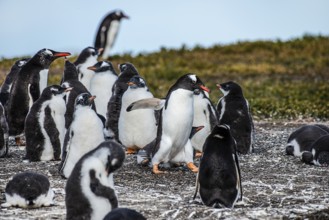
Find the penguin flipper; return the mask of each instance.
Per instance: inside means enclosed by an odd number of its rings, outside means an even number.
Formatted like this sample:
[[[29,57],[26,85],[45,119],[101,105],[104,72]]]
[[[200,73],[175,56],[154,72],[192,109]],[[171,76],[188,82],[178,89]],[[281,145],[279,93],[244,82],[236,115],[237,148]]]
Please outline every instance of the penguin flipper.
[[[195,193],[194,194],[193,199],[194,201],[199,190],[200,185],[199,182],[199,176],[200,168],[198,174],[197,172],[196,182],[196,186]]]
[[[48,136],[49,136],[52,147],[53,147],[54,157],[55,160],[59,160],[61,155],[61,144],[59,138],[59,132],[56,127],[56,124],[51,114],[51,110],[48,105],[45,109],[45,113],[44,128],[46,131]]]
[[[126,108],[127,112],[129,112],[133,110],[140,109],[151,109],[158,110],[162,109],[165,103],[165,99],[151,98],[147,98],[149,99],[142,99],[132,103]]]
[[[98,178],[96,178],[95,170],[91,170],[89,174],[90,176],[90,188],[93,193],[97,196],[104,197],[108,199],[113,209],[118,207],[118,201],[115,192],[112,188],[105,186],[102,184],[100,182]]]

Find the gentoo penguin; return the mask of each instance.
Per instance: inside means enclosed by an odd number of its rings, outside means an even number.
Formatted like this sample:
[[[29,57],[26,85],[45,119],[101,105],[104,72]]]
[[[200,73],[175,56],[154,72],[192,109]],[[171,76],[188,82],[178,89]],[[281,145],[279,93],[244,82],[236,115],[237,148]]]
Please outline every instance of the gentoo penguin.
[[[62,157],[62,162],[59,168],[60,172],[63,177],[68,178],[70,175],[75,165],[78,161],[84,154],[97,147],[97,145],[104,141],[103,127],[103,123],[95,111],[91,108],[93,101],[96,97],[92,96],[88,93],[82,93],[76,98],[74,115],[73,116],[73,120],[69,128],[66,133],[64,143],[64,147]]]
[[[218,122],[218,113],[215,107],[209,98],[209,91],[199,90],[195,90],[194,93],[194,111],[193,126],[197,127],[201,125],[205,127],[204,128],[198,132],[191,138],[191,142],[194,149],[199,152],[202,152],[203,146],[206,139],[211,132],[213,128]]]
[[[146,218],[140,213],[134,210],[126,208],[115,208],[105,216],[103,220],[146,220]]]
[[[194,74],[185,74],[177,80],[175,84],[169,89],[165,100],[160,100],[154,104],[155,109],[161,109],[154,150],[151,155],[152,159],[152,169],[153,173],[158,174],[164,172],[159,170],[159,163],[163,162],[164,163],[170,162],[175,163],[185,162],[190,170],[194,172],[198,172],[198,168],[193,164],[193,148],[189,138],[192,126],[194,114],[194,99],[193,97],[194,91],[200,89],[207,90]],[[154,98],[152,99],[146,99],[135,102],[130,105],[126,110],[131,111],[142,107],[144,106],[139,104],[144,101],[147,105],[147,101],[154,102]]]
[[[97,62],[98,57],[99,53],[103,50],[102,48],[98,49],[92,47],[88,47],[84,49],[83,49],[81,53],[79,55],[77,59],[74,63],[78,71],[78,78],[81,83],[86,87],[89,92],[90,90],[90,82],[94,74],[94,71],[88,69],[88,67],[95,65]]]
[[[91,80],[91,82],[90,93],[96,96],[95,103],[97,111],[97,112],[105,118],[106,118],[107,106],[108,100],[109,102],[111,95],[112,97],[112,88],[114,84],[118,77],[116,71],[115,71],[111,62],[103,61],[101,61],[97,63],[93,66],[87,68],[95,72],[95,73]]]
[[[64,52],[58,52],[48,49],[43,49],[38,52],[29,60],[25,64],[17,75],[16,79],[13,83],[11,90],[9,99],[7,105],[7,117],[9,129],[9,135],[14,136],[21,135],[24,130],[24,124],[26,116],[33,102],[34,102],[39,98],[42,91],[47,85],[47,80],[49,67],[52,62],[57,58],[70,55],[70,53]]]
[[[52,85],[44,89],[39,99],[35,102],[33,104],[26,118],[25,123],[26,149],[26,154],[25,159],[32,161],[39,161],[60,160],[65,134],[65,118],[64,116],[66,109],[64,97],[65,93],[71,90],[71,88],[66,88],[56,85]]]
[[[248,101],[244,98],[243,94],[242,89],[237,83],[230,81],[228,82],[217,85],[219,89],[224,95],[223,97],[219,99],[217,106],[217,110],[219,114],[219,124],[226,124],[230,126],[232,136],[233,136],[237,143],[237,151],[242,154],[252,153],[253,141],[253,135],[254,131],[253,122]]]
[[[313,142],[314,142],[322,136],[325,135],[329,134],[329,127],[319,124],[315,124],[313,125],[305,125],[300,127],[290,134],[290,135],[287,142],[286,149],[286,154],[289,155],[297,156],[301,156],[304,151],[308,151],[311,152]]]
[[[78,79],[78,73],[76,68],[74,64],[67,60],[65,62],[65,66],[63,76],[63,80],[62,87],[68,88],[71,87],[71,91],[67,92],[65,98],[66,105],[65,120],[65,128],[67,129],[69,128],[71,123],[72,123],[74,110],[75,108],[75,101],[78,95],[79,95],[83,93],[88,93],[90,94],[88,90],[86,88]],[[96,110],[95,106],[93,102],[93,109]]]
[[[233,208],[238,199],[242,200],[242,194],[241,177],[237,153],[236,150],[236,143],[230,132],[230,127],[224,124],[220,124],[215,126],[210,135],[208,136],[204,145],[202,157],[200,161],[199,170],[197,177],[197,184],[194,199],[199,191],[202,202],[207,206],[218,208],[222,205],[229,208]]]
[[[50,206],[54,204],[53,200],[54,196],[54,191],[50,188],[50,184],[48,178],[42,174],[31,172],[24,172],[15,175],[7,184],[5,190],[6,203],[4,203],[0,206],[4,207],[17,206],[23,208],[37,208],[43,206]]]
[[[114,84],[113,87],[112,91],[112,95],[108,103],[107,109],[107,113],[106,124],[105,128],[107,132],[107,136],[112,136],[115,140],[119,141],[119,137],[118,124],[119,119],[121,110],[122,98],[123,93],[128,89],[128,81],[134,76],[139,76],[139,74],[137,70],[132,63],[124,63],[118,65],[120,72],[118,78]]]
[[[153,109],[140,109],[133,111],[127,112],[127,107],[132,103],[141,99],[154,98],[153,94],[149,90],[144,79],[138,76],[133,76],[128,83],[129,87],[124,93],[122,97],[122,103],[118,126],[119,132],[119,139],[122,144],[126,147],[128,153],[132,153],[144,147],[153,140],[155,139],[157,127],[156,123],[155,113]]]
[[[5,113],[5,110],[1,103],[0,104],[0,158],[6,156],[8,152],[8,145],[9,139],[8,126]]]
[[[21,68],[28,60],[28,58],[24,58],[24,59],[17,60],[11,68],[10,72],[7,74],[5,79],[2,85],[1,84],[0,97],[0,101],[4,107],[6,104],[8,100],[10,92],[13,82],[16,78],[17,75]]]
[[[329,166],[329,134],[322,136],[315,140],[311,146],[311,150],[302,152],[302,161],[308,164],[311,164],[319,166],[326,165],[324,166]]]
[[[104,51],[99,55],[101,55],[103,59],[107,59],[109,55],[111,49],[117,36],[119,30],[121,18],[126,18],[126,19],[130,18],[121,11],[118,10],[116,11],[111,12],[104,17],[101,23],[98,28],[95,40],[95,42],[94,46],[97,48],[104,48]]]
[[[67,181],[65,189],[66,195],[65,200],[67,212],[66,219],[70,220],[81,219],[89,219],[94,220],[103,219],[107,214],[111,210],[118,207],[118,200],[114,188],[113,173],[122,166],[125,158],[125,153],[123,149],[123,146],[114,141],[104,141],[95,149],[84,155],[77,163]]]

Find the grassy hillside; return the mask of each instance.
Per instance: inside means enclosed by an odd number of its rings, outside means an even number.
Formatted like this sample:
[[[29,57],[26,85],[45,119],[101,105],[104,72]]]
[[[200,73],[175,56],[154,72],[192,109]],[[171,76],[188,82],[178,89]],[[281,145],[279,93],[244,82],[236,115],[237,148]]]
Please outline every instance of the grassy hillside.
[[[281,119],[314,118],[324,120],[329,120],[329,37],[317,36],[305,36],[285,42],[279,41],[240,42],[229,45],[216,45],[210,48],[196,47],[190,50],[184,46],[177,50],[162,48],[159,52],[148,54],[114,56],[109,60],[115,65],[124,62],[130,62],[134,64],[148,83],[149,87],[156,97],[164,97],[170,87],[178,77],[186,73],[196,73],[212,91],[210,95],[215,104],[222,95],[216,88],[216,84],[231,80],[235,81],[241,85],[245,96],[249,101],[255,119],[262,119],[266,118]],[[58,83],[63,70],[63,60],[58,60],[51,66],[50,75],[50,84]],[[11,60],[2,60],[0,64],[1,80],[9,70],[15,59]],[[75,60],[75,56],[69,59]]]

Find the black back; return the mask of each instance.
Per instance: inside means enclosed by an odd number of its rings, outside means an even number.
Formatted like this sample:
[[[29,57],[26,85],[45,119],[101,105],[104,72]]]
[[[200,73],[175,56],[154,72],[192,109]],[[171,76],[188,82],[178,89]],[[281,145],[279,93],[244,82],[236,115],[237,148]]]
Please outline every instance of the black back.
[[[224,205],[226,207],[232,207],[238,194],[237,186],[241,186],[241,177],[237,154],[236,153],[236,145],[234,140],[227,125],[216,125],[204,144],[203,155],[200,161],[198,180],[200,184],[200,195],[204,204],[208,206],[216,206],[220,204]],[[240,200],[242,197],[242,192],[241,194]]]
[[[224,95],[220,100],[217,106],[217,110],[220,116],[219,121],[220,124],[226,124],[230,126],[231,132],[232,135],[237,142],[237,151],[242,154],[247,154],[250,150],[252,143],[252,134],[254,129],[253,122],[249,107],[246,100],[243,95],[242,89],[237,83],[231,81],[219,85],[229,94]],[[225,109],[222,107],[225,101]]]
[[[106,215],[103,220],[146,220],[146,218],[141,214],[134,210],[126,208],[117,208],[113,210]]]
[[[112,91],[113,92],[111,97],[108,103],[107,112],[106,128],[112,130],[115,136],[114,138],[118,141],[119,134],[118,127],[118,123],[120,115],[121,108],[122,102],[122,97],[124,93],[128,88],[128,83],[130,79],[134,76],[139,76],[139,74],[137,70],[132,63],[124,63],[119,65],[120,73],[117,80],[116,81],[113,86]]]
[[[48,178],[44,175],[32,172],[24,172],[15,175],[12,180],[7,183],[5,191],[7,194],[12,195],[16,194],[22,197],[28,201],[29,201],[29,205],[34,205],[33,202],[36,198],[42,194],[46,194],[50,188],[50,184]]]

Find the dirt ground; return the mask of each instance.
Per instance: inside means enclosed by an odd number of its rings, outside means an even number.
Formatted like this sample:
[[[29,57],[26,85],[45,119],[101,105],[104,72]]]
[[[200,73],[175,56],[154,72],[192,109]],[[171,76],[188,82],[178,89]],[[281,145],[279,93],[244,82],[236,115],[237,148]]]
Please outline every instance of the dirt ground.
[[[242,175],[243,201],[236,204],[235,209],[216,209],[203,206],[199,197],[193,202],[196,175],[182,167],[178,168],[171,168],[167,174],[159,175],[152,174],[150,168],[137,166],[135,155],[127,156],[124,166],[114,175],[115,188],[118,194],[119,206],[131,208],[141,212],[147,219],[308,219],[329,219],[329,167],[317,167],[304,164],[297,158],[285,155],[285,144],[290,133],[307,122],[288,122],[284,123],[256,122],[255,126],[256,132],[255,139],[255,152],[245,156],[240,156],[240,163]],[[57,169],[59,162],[45,162],[23,163],[22,158],[25,152],[24,147],[11,146],[9,158],[0,159],[0,203],[5,202],[4,189],[10,177],[19,172],[26,171],[33,171],[42,173],[48,176],[52,187],[55,193],[55,206],[28,210],[17,208],[1,208],[0,219],[65,219],[65,186],[66,180],[62,179],[58,173]]]

